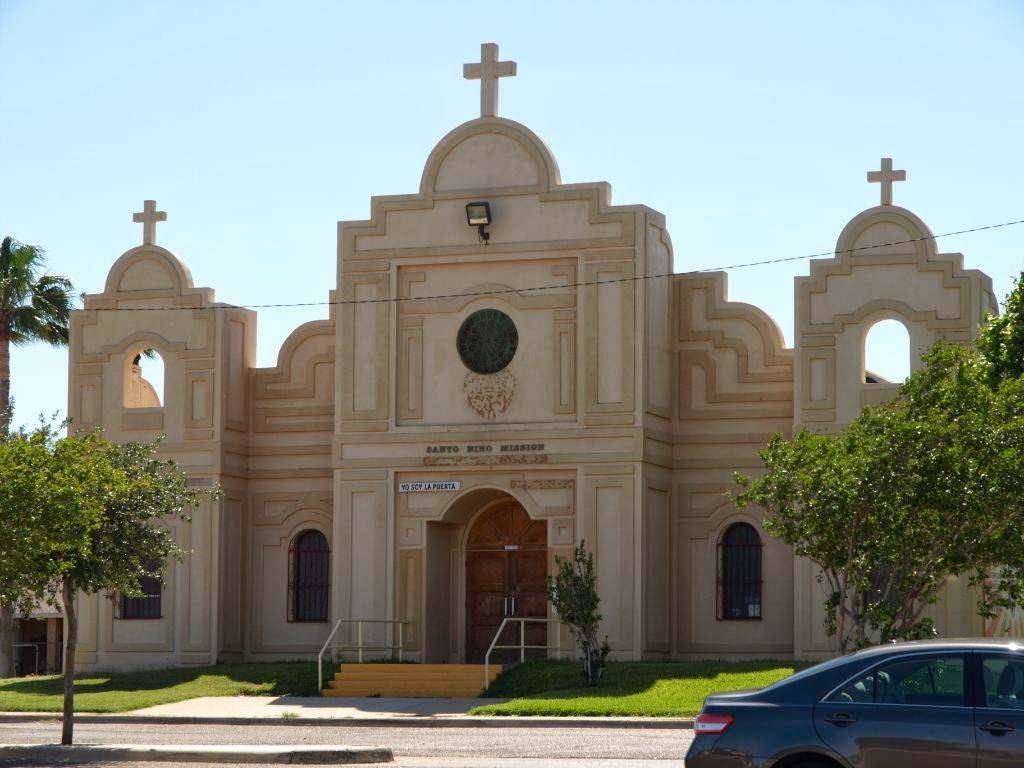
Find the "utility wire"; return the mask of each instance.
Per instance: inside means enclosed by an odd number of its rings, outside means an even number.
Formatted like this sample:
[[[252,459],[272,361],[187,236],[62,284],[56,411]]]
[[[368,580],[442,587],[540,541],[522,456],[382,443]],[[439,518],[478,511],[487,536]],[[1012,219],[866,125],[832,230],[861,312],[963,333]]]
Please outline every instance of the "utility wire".
[[[1001,223],[948,232],[937,235],[919,237],[846,249],[826,251],[808,254],[746,262],[681,272],[670,272],[609,279],[552,284],[530,287],[408,297],[393,297],[358,299],[345,299],[323,301],[212,306],[208,309],[270,309],[408,302],[456,298],[467,298],[517,293],[533,293],[545,291],[573,289],[589,286],[658,279],[759,266],[817,258],[838,256],[842,254],[907,244],[1024,224],[1024,218]],[[194,311],[196,307],[118,307],[92,309],[87,311],[166,311],[183,310]]]

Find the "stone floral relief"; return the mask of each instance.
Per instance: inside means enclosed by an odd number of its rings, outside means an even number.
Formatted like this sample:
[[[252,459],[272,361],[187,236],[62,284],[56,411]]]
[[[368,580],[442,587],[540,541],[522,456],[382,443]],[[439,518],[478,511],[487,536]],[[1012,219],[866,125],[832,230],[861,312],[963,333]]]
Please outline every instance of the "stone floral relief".
[[[468,406],[482,418],[492,420],[506,411],[512,402],[516,389],[516,378],[512,373],[505,369],[493,374],[481,374],[470,372],[466,375],[463,384],[463,390],[466,395]]]
[[[550,458],[548,454],[530,453],[515,453],[509,454],[470,456],[453,455],[439,456],[426,456],[423,461],[423,466],[483,466],[549,464]]]
[[[575,485],[575,481],[571,479],[532,479],[528,480],[511,480],[510,487],[514,489],[518,488],[528,490],[537,490],[574,489]]]

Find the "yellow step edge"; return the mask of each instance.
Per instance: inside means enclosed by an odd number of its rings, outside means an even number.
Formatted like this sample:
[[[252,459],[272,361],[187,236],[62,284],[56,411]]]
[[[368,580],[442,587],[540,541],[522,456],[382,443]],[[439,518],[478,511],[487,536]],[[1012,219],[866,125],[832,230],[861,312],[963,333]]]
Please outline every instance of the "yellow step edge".
[[[339,685],[329,686],[324,690],[352,690],[359,689],[388,690],[420,690],[435,689],[482,690],[484,686],[482,684],[472,685],[417,685],[399,686],[364,684],[350,684],[346,685]]]
[[[429,672],[373,674],[369,672],[355,671],[337,673],[332,677],[336,679],[367,679],[382,680],[405,679],[437,679],[441,680],[458,679],[484,679],[484,671],[477,671],[465,673],[452,674]],[[499,673],[488,673],[487,678],[496,678]]]
[[[338,677],[388,679],[417,677],[428,678],[464,678],[477,677],[482,679],[484,675],[483,670],[454,673],[449,673],[428,671],[422,672],[396,672],[378,673],[362,670],[351,670],[336,673],[332,676]],[[500,672],[489,672],[487,676],[498,676]]]
[[[412,687],[425,688],[434,688],[455,687],[462,688],[483,687],[483,678],[469,680],[329,680],[327,688],[343,688],[347,686],[357,685],[361,686],[374,685],[384,688],[408,688]],[[488,680],[487,683],[494,683],[494,680]]]
[[[483,686],[472,688],[390,688],[375,686],[356,685],[349,688],[330,688],[324,691],[324,695],[345,696],[369,696],[373,695],[390,696],[400,696],[416,694],[422,696],[465,696],[470,698],[480,695],[483,691]]]
[[[369,699],[379,698],[384,699],[477,699],[479,695],[471,695],[459,692],[447,693],[441,693],[433,691],[427,691],[425,692],[404,692],[395,694],[383,693],[334,693],[324,696],[328,698]]]
[[[341,670],[369,670],[381,672],[398,670],[405,671],[413,670],[453,672],[464,671],[483,671],[485,664],[397,664],[357,663],[343,662],[339,665]],[[502,671],[502,665],[493,664],[488,666],[490,670]]]

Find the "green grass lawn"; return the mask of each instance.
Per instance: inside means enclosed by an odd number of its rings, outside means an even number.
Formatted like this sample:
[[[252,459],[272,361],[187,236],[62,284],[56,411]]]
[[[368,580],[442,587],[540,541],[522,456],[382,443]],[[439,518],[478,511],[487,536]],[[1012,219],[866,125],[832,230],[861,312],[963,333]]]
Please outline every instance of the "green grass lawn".
[[[549,661],[533,661],[513,668],[499,677],[486,692],[485,697],[512,698],[508,702],[482,705],[471,711],[476,715],[543,716],[692,716],[698,713],[707,694],[719,692],[765,687],[808,665],[785,661],[716,662],[622,662],[609,664],[598,687],[583,687],[580,663]]]
[[[256,664],[226,664],[209,667],[175,668],[107,675],[87,674],[75,681],[75,708],[77,712],[119,712],[206,696],[263,695],[316,696],[316,662],[285,662]],[[58,712],[62,709],[63,678],[58,676],[0,679],[0,711]],[[327,680],[334,673],[330,664],[324,664],[324,676]]]
[[[692,716],[698,712],[707,693],[762,687],[783,678],[805,665],[782,661],[649,663],[610,663],[600,686],[591,689],[582,685],[581,666],[575,662],[535,661],[512,668],[497,679],[484,696],[491,698],[511,698],[507,703],[482,703],[471,714],[488,715],[605,716]],[[272,695],[316,696],[316,666],[312,661],[256,664],[228,664],[206,667],[164,669],[109,675],[87,675],[75,681],[75,703],[77,712],[121,712],[205,696]],[[63,678],[55,676],[0,679],[0,711],[59,712],[62,706]],[[333,668],[325,664],[325,680],[333,674]]]

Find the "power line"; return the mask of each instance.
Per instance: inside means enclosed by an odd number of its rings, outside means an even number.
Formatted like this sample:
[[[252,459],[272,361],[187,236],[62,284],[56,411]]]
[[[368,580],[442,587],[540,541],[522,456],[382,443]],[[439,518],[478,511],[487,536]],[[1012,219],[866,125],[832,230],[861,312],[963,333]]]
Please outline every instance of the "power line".
[[[907,244],[1024,224],[1024,218],[1001,223],[948,232],[937,235],[919,237],[851,248],[754,261],[681,272],[670,272],[600,280],[582,281],[518,288],[510,288],[474,292],[452,293],[410,297],[394,297],[298,302],[213,306],[209,309],[270,309],[408,302],[458,298],[468,298],[517,293],[535,293],[545,291],[573,289],[589,286],[632,282],[753,267],[817,258],[838,256],[842,254]],[[98,308],[88,311],[167,311],[184,310],[193,311],[196,307],[117,307],[113,308]]]

